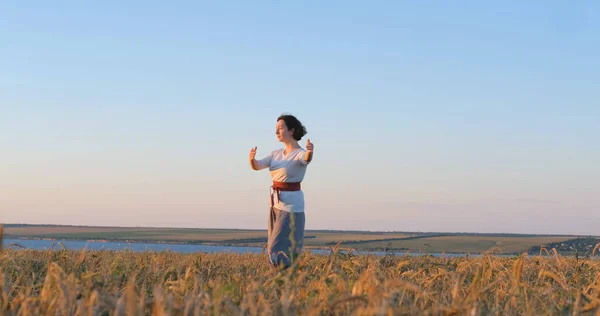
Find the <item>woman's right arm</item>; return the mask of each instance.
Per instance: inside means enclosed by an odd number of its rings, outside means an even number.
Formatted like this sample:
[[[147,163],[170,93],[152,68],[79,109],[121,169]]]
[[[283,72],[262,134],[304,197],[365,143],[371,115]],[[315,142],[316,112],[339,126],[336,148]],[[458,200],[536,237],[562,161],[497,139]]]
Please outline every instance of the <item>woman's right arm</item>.
[[[255,159],[255,158],[257,147],[255,147],[250,150],[249,159],[250,165],[253,170],[258,170],[257,163]]]
[[[272,157],[272,153],[262,159],[258,160],[255,159],[257,147],[253,147],[250,151],[249,159],[250,165],[253,170],[260,170],[269,167]]]

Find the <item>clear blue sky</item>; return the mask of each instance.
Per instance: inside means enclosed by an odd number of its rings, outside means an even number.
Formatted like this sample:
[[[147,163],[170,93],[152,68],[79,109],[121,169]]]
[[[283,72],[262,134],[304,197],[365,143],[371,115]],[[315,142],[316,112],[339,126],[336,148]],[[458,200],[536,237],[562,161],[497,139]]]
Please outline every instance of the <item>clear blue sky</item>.
[[[295,114],[305,123],[316,154],[304,181],[308,229],[341,229],[600,234],[600,4],[596,1],[547,1],[369,2],[212,2],[104,1],[100,3],[66,2],[4,2],[0,3],[0,222],[9,223],[51,223],[97,225],[267,228],[269,172],[249,169],[248,152],[255,145],[261,157],[279,146],[274,135],[276,117],[285,111]]]

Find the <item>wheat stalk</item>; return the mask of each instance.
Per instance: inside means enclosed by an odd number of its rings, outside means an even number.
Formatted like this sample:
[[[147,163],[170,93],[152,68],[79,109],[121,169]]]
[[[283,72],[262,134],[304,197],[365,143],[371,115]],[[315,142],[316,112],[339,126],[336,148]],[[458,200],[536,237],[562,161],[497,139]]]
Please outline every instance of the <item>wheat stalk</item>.
[[[51,251],[7,249],[2,252],[0,272],[0,309],[6,315],[76,314],[81,315],[171,315],[238,314],[251,315],[274,314],[280,315],[309,314],[400,314],[404,315],[477,314],[550,314],[594,311],[600,306],[600,261],[593,258],[570,259],[554,253],[555,257],[531,256],[504,257],[488,254],[480,258],[439,258],[433,257],[302,254],[294,268],[286,271],[273,271],[261,254],[182,254],[166,252],[94,251],[76,251],[63,248]]]
[[[600,243],[598,243],[598,245],[597,243],[593,249],[592,253],[591,254],[592,258],[595,254],[596,250],[600,248]]]

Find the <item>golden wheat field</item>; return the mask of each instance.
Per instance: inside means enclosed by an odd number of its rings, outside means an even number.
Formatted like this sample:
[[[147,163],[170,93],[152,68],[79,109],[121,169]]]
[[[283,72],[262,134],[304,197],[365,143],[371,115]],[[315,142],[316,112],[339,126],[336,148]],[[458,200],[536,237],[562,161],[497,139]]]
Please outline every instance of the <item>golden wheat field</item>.
[[[5,249],[0,256],[0,305],[4,315],[549,315],[600,315],[600,260],[592,258],[562,257],[551,251],[543,256],[523,256],[506,257],[489,254],[477,257],[387,256],[357,255],[336,251],[330,255],[303,253],[291,268],[284,270],[271,268],[262,254],[206,253],[184,254],[169,252],[97,251],[58,249],[45,251]]]

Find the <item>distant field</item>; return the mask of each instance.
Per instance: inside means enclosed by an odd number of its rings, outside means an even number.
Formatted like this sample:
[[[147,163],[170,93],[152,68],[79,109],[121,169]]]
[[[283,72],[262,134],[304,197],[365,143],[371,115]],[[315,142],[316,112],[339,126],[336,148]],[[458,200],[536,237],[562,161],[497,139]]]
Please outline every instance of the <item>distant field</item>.
[[[512,253],[525,251],[531,247],[568,240],[577,236],[496,235],[490,234],[473,234],[469,235],[459,234],[448,234],[443,236],[401,232],[391,233],[378,232],[312,231],[305,232],[305,246],[310,247],[330,247],[341,241],[343,248],[360,250],[369,249],[376,250],[393,249],[411,252],[419,252],[478,253],[492,250],[496,248],[498,253]],[[103,227],[57,226],[18,226],[6,225],[4,234],[10,238],[38,238],[96,240],[127,240],[143,242],[177,242],[245,246],[265,246],[267,230],[204,229],[183,228]]]
[[[406,251],[415,252],[466,252],[475,253],[489,251],[498,247],[497,253],[510,253],[523,251],[533,246],[544,245],[548,243],[564,241],[573,237],[558,236],[552,237],[539,237],[535,236],[529,237],[502,237],[480,236],[443,236],[441,237],[433,237],[405,240],[396,240],[387,242],[383,241],[368,242],[368,241],[351,245],[351,247],[356,247],[357,249],[368,248],[407,248]]]
[[[244,230],[222,229],[198,229],[176,228],[132,228],[110,227],[41,226],[34,226],[16,227],[6,226],[5,235],[13,237],[49,238],[66,239],[122,239],[146,241],[199,241],[239,243],[243,244],[256,242],[245,242],[244,239],[259,239],[268,237],[266,230]],[[306,231],[307,245],[319,246],[346,240],[373,240],[385,238],[403,238],[411,235],[400,233],[360,232],[338,232]]]

